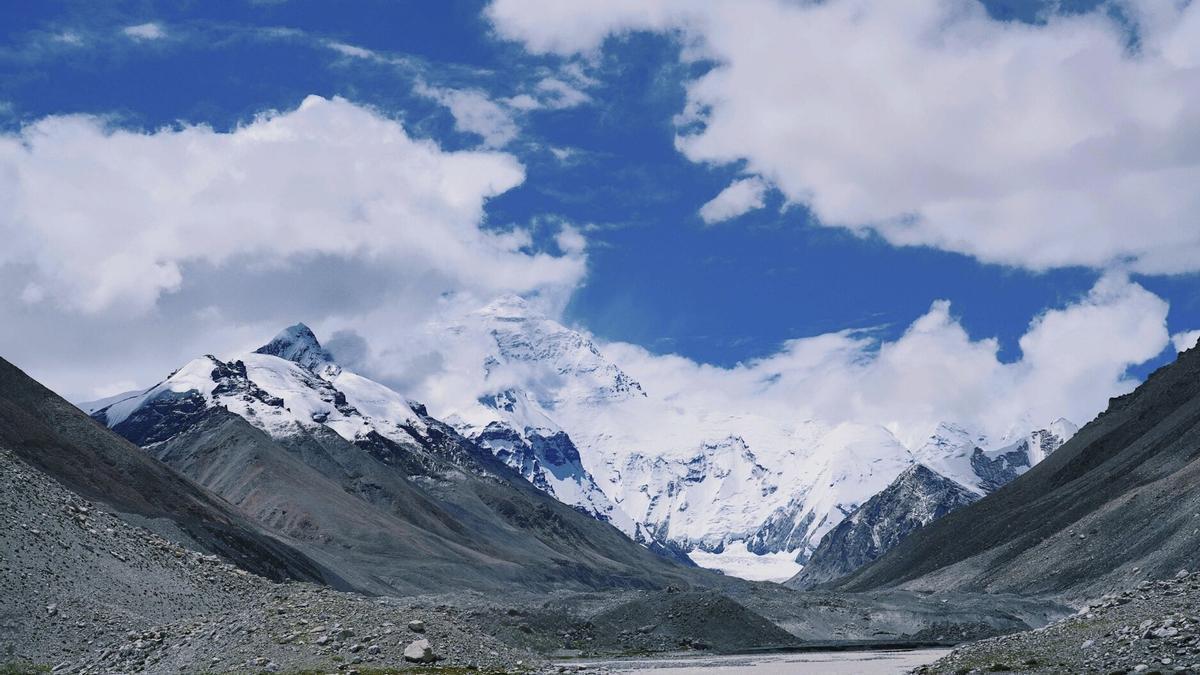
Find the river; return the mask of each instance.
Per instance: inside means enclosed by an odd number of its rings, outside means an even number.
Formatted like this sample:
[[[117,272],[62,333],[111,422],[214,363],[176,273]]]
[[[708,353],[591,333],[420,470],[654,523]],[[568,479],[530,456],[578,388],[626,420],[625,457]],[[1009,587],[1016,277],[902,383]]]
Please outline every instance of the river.
[[[886,650],[807,652],[761,655],[697,656],[562,662],[564,666],[584,666],[626,675],[817,675],[890,675],[906,673],[912,668],[932,662],[948,653],[950,649],[917,649],[913,650]]]

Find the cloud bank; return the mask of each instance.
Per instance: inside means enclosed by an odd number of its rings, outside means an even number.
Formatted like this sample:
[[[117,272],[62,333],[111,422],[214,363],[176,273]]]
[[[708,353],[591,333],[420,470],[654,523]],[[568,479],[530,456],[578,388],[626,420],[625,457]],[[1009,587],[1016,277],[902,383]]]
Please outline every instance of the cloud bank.
[[[585,274],[586,255],[576,233],[562,234],[571,244],[552,254],[538,251],[526,229],[485,227],[484,202],[524,181],[523,166],[510,154],[480,151],[447,152],[431,141],[410,137],[399,122],[345,100],[311,97],[294,110],[267,112],[230,131],[185,125],[146,132],[113,127],[100,117],[81,116],[48,117],[0,139],[0,272],[3,354],[71,396],[88,396],[130,380],[151,384],[180,362],[206,352],[250,348],[282,326],[302,319],[333,331],[358,319],[375,322],[389,332],[427,320],[444,295],[484,300],[503,293],[541,294],[563,303]]]
[[[431,142],[410,138],[399,123],[340,99],[307,98],[295,111],[266,114],[225,134],[201,125],[145,133],[107,128],[101,119],[80,116],[44,118],[17,135],[0,138],[0,188],[8,196],[0,207],[0,232],[10,245],[0,252],[0,263],[30,264],[34,270],[25,294],[30,301],[52,300],[89,313],[119,307],[133,311],[148,311],[162,294],[180,289],[188,264],[224,265],[237,258],[253,259],[256,266],[278,266],[320,255],[383,260],[402,268],[453,278],[463,286],[496,291],[497,279],[517,279],[527,288],[573,282],[582,273],[580,260],[517,253],[530,242],[524,232],[491,233],[480,230],[485,200],[523,182],[523,168],[511,155],[482,152],[444,152]]]
[[[1103,277],[1085,297],[1034,318],[1020,340],[1022,357],[1009,363],[1000,358],[997,340],[972,338],[952,313],[948,301],[937,301],[894,341],[881,341],[870,332],[844,331],[789,341],[775,355],[731,368],[719,368],[676,356],[658,356],[632,344],[607,344],[604,351],[645,386],[650,395],[675,409],[694,411],[713,420],[732,415],[756,415],[796,423],[812,418],[829,423],[879,424],[886,427],[909,447],[919,444],[938,421],[963,423],[997,438],[1024,424],[1043,425],[1062,415],[1082,425],[1106,406],[1108,398],[1130,391],[1138,382],[1126,376],[1127,367],[1155,358],[1168,344],[1167,302],[1122,276]]]
[[[711,60],[716,66],[687,84],[687,103],[679,118],[678,149],[692,161],[719,164],[744,162],[747,171],[765,177],[791,201],[808,205],[824,225],[875,232],[893,244],[931,246],[993,262],[1040,270],[1061,266],[1120,267],[1150,274],[1200,271],[1200,120],[1200,4],[1130,0],[1120,4],[1135,26],[1137,42],[1131,47],[1128,27],[1101,10],[1079,15],[1053,15],[1035,25],[993,20],[976,0],[922,0],[906,3],[841,0],[807,3],[772,0],[659,1],[655,2],[604,1],[494,0],[485,12],[499,36],[521,42],[531,53],[594,54],[608,37],[640,30],[677,35],[686,60]]]

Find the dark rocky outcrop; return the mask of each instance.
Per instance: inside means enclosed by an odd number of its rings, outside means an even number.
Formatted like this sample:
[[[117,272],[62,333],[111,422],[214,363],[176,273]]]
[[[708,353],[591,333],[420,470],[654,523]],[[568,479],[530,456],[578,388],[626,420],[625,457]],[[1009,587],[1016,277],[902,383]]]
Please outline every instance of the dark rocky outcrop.
[[[917,529],[978,500],[980,496],[957,483],[917,463],[905,471],[884,490],[863,504],[824,536],[802,571],[786,583],[797,589],[811,588],[841,577],[880,557]]]

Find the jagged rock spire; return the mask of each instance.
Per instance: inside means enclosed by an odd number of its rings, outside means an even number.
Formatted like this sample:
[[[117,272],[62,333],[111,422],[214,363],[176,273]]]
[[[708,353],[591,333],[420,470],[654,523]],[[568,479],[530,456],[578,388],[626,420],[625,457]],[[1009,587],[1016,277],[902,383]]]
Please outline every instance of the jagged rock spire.
[[[332,364],[333,360],[332,355],[322,347],[315,335],[308,326],[303,323],[298,323],[284,329],[279,333],[267,344],[257,349],[255,353],[273,355],[296,363],[314,372],[326,365]]]

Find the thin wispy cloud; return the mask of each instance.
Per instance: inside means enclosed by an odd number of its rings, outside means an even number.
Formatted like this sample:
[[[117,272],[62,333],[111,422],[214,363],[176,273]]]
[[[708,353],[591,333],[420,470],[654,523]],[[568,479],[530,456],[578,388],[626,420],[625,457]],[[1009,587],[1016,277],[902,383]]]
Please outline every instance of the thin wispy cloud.
[[[138,24],[125,27],[122,31],[124,35],[135,40],[142,41],[149,41],[162,39],[167,37],[167,32],[159,23],[153,22]]]

